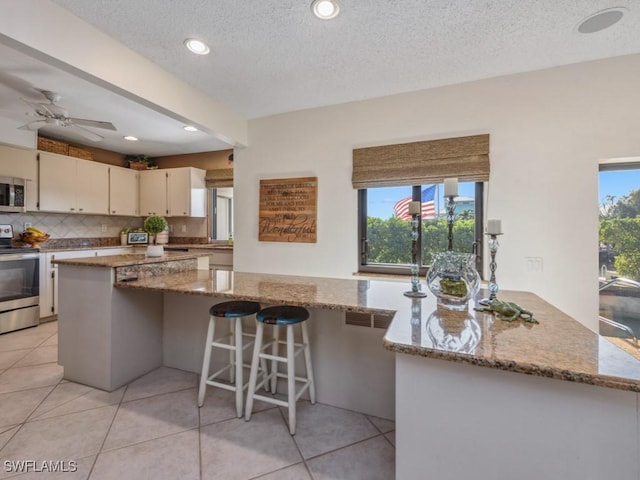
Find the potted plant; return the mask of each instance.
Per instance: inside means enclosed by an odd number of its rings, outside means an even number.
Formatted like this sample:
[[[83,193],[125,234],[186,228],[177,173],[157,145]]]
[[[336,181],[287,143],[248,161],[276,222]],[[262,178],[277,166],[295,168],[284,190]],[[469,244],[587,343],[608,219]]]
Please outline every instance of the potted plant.
[[[147,256],[161,256],[165,253],[162,245],[155,245],[155,236],[159,233],[165,230],[168,224],[165,218],[161,216],[153,215],[146,218],[143,223],[144,230],[149,234],[149,243],[150,245],[147,249]]]
[[[125,155],[125,167],[137,170],[142,170],[158,168],[157,167],[154,159],[149,157],[146,155],[139,154],[141,155]]]

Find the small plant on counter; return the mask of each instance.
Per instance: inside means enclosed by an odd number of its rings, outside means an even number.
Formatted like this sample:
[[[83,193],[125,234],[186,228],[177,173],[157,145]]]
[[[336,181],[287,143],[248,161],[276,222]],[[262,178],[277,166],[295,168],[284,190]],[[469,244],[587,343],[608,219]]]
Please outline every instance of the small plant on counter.
[[[166,219],[161,216],[153,215],[146,218],[143,223],[144,230],[150,235],[154,236],[166,229],[168,225]]]
[[[120,235],[127,235],[132,230],[128,227],[123,227],[120,231]]]

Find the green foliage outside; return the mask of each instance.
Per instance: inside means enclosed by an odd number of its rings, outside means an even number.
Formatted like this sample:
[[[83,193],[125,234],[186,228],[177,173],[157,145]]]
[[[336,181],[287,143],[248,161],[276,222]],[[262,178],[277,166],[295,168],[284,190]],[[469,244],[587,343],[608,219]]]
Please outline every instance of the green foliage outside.
[[[607,203],[602,210],[599,227],[599,235],[600,243],[612,247],[617,253],[613,262],[618,275],[640,281],[640,190],[636,190],[614,202],[614,197],[607,197]]]
[[[411,264],[411,222],[402,220],[397,217],[386,219],[367,217],[367,223],[369,247],[368,262],[376,263]],[[422,263],[426,265],[432,264],[434,253],[446,251],[448,243],[448,235],[447,222],[445,218],[422,221]],[[455,220],[453,232],[454,244],[454,251],[471,253],[474,240],[474,226],[475,222],[473,218],[464,218],[462,215]]]

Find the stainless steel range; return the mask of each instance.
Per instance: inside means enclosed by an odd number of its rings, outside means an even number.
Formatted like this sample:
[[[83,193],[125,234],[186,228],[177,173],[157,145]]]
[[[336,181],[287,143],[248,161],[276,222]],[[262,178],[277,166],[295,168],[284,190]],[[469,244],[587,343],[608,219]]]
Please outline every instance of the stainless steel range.
[[[31,248],[16,248],[12,247],[13,230],[11,225],[0,225],[0,334],[32,326],[38,325],[39,321],[39,252]]]

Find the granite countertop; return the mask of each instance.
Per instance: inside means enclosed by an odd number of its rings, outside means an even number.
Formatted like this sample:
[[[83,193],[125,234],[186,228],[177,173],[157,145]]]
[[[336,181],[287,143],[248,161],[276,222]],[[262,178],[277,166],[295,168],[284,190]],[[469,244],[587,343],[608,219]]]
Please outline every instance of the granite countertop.
[[[44,253],[66,251],[98,250],[107,249],[112,249],[134,247],[134,245],[108,245],[104,246],[42,246],[34,249]]]
[[[512,322],[499,320],[488,314],[474,311],[458,312],[436,308],[436,300],[430,292],[426,299],[414,300],[402,295],[410,287],[408,281],[390,281],[374,279],[342,279],[200,270],[153,277],[129,282],[116,283],[117,287],[189,294],[258,301],[264,304],[289,304],[321,309],[395,315],[383,341],[385,348],[399,353],[467,363],[515,372],[640,392],[640,361],[612,344],[534,294],[523,292],[500,291],[500,298],[515,302],[534,312],[540,324],[530,324],[519,320]]]
[[[134,253],[119,255],[102,256],[71,259],[56,259],[51,262],[60,265],[66,265],[95,267],[110,268],[159,263],[174,261],[194,259],[200,257],[206,257],[207,253],[183,252],[165,252],[164,256],[156,257],[148,257],[143,253]]]
[[[184,248],[193,249],[210,250],[233,251],[233,245],[221,244],[167,244],[164,248]]]

